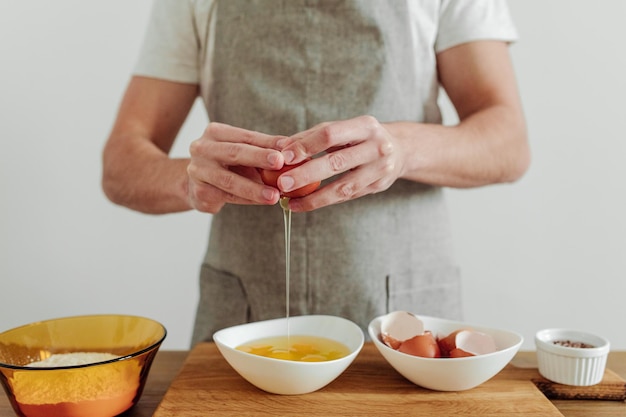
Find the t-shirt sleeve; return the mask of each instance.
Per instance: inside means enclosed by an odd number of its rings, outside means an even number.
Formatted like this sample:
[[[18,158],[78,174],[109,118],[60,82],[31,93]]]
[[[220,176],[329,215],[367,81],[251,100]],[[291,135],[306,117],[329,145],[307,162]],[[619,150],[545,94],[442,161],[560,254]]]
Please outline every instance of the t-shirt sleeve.
[[[190,0],[155,0],[153,4],[151,14],[142,46],[132,74],[186,83],[199,83],[199,71],[198,67],[200,50],[200,44],[196,27],[194,23],[193,6]]]
[[[435,51],[439,52],[457,45],[468,42],[482,40],[499,40],[507,42],[513,42],[517,40],[518,34],[507,5],[506,0],[443,0],[440,12],[438,35],[435,44]]]

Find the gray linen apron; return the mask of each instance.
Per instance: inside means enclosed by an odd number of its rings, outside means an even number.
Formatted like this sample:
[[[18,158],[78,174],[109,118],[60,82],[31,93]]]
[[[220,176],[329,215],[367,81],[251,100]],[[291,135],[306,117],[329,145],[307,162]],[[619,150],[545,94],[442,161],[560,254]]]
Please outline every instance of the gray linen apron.
[[[290,135],[324,121],[345,119],[369,113],[382,122],[399,120],[441,122],[437,106],[422,104],[435,102],[437,91],[436,78],[426,89],[431,97],[423,99],[424,86],[417,85],[419,63],[411,60],[409,16],[406,1],[352,0],[218,0],[211,74],[212,83],[207,106],[211,120],[272,134]],[[461,311],[459,273],[452,255],[452,243],[442,189],[399,179],[388,191],[307,213],[293,213],[292,220],[290,301],[290,315],[315,314],[339,315],[354,321],[365,330],[370,320],[389,311],[401,309],[438,317],[459,318]],[[249,206],[227,205],[213,218],[209,243],[200,278],[200,297],[192,343],[209,339],[216,330],[231,325],[285,316],[285,261],[283,215],[279,206]]]

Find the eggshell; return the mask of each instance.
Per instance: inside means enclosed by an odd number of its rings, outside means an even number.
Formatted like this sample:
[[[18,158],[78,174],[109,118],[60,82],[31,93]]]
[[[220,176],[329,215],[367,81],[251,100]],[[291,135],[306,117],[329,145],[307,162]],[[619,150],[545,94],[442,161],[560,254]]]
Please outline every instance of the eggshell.
[[[437,358],[441,357],[441,352],[436,340],[432,333],[430,331],[426,331],[423,335],[417,335],[401,343],[397,350],[403,353],[428,358]]]
[[[381,324],[381,337],[384,343],[393,349],[397,349],[400,347],[401,343],[416,336],[424,334],[424,327],[423,323],[418,317],[411,313],[404,311],[398,311],[387,314],[383,318]]]
[[[424,323],[418,316],[406,311],[395,311],[384,316],[381,321],[381,339],[388,346],[403,353],[428,358],[451,357],[455,358],[479,355],[495,352],[497,349],[493,338],[489,335],[469,329],[459,329],[443,337],[435,338],[430,330],[424,330]]]
[[[447,356],[451,358],[470,357],[475,355],[458,348],[455,348],[450,351],[449,351]]]
[[[495,342],[492,336],[484,333],[472,330],[462,330],[456,336],[456,348],[473,355],[481,355],[495,352],[497,349]]]
[[[456,335],[462,330],[457,330],[442,338],[439,338],[438,341],[442,356],[446,357],[450,355],[453,350],[456,349]]]
[[[496,348],[493,338],[489,335],[469,329],[459,329],[442,338],[437,339],[443,357],[461,357],[472,356],[495,352]]]

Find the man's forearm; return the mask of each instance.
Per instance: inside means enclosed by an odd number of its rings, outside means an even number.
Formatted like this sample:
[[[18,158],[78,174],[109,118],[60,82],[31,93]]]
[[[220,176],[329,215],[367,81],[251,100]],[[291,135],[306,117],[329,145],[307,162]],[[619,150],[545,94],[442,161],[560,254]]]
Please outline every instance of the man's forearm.
[[[403,142],[407,158],[402,178],[435,185],[459,188],[466,188],[514,181],[520,178],[528,168],[530,157],[523,117],[514,110],[504,106],[494,106],[469,116],[456,126],[444,126],[431,124],[395,123],[387,126],[391,133]]]
[[[189,163],[189,159],[173,159],[154,146],[151,142],[131,139],[125,140],[120,139],[109,142],[103,154],[103,167],[102,188],[109,199],[115,203],[137,211],[152,214],[160,214],[185,211],[191,209],[187,196],[187,167]]]

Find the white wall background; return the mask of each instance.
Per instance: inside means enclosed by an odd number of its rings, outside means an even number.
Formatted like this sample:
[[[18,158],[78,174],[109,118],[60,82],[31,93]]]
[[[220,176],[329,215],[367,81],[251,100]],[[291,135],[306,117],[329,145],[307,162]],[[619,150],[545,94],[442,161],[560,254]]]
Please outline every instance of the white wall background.
[[[126,313],[148,316],[163,322],[170,332],[163,348],[183,349],[188,347],[197,298],[197,274],[211,217],[197,213],[156,216],[142,215],[110,204],[100,190],[100,153],[110,128],[143,35],[150,7],[149,1],[109,0],[101,3],[78,0],[2,0],[0,10],[0,331],[36,320],[68,315],[98,313]],[[526,337],[524,348],[533,349],[532,337],[539,328],[561,326],[590,330],[608,337],[616,349],[626,349],[623,319],[626,315],[626,162],[625,78],[626,1],[553,0],[549,1],[510,0],[511,9],[522,37],[512,50],[528,121],[534,159],[530,172],[518,184],[449,192],[458,251],[464,275],[466,321],[516,330]],[[189,142],[200,135],[207,119],[198,105],[183,130],[174,154],[185,155]]]

